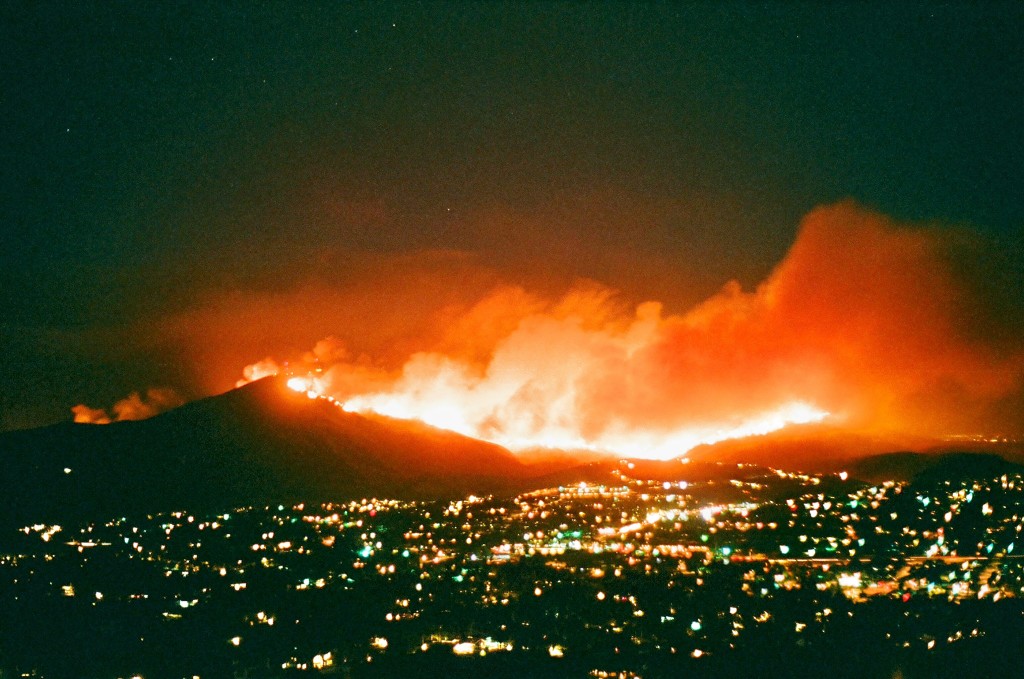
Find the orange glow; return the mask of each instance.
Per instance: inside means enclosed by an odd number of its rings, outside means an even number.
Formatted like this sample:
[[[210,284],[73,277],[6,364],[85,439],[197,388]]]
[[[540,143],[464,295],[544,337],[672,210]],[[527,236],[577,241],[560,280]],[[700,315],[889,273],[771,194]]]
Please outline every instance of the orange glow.
[[[348,412],[374,413],[400,419],[416,419],[433,426],[495,443],[514,451],[538,448],[603,452],[639,458],[668,459],[680,456],[698,445],[715,443],[725,440],[769,433],[791,424],[805,424],[824,420],[830,413],[805,403],[797,401],[786,403],[773,410],[745,417],[738,421],[686,426],[665,432],[631,431],[621,428],[613,429],[589,439],[568,420],[547,422],[538,427],[527,421],[508,421],[503,428],[496,426],[492,414],[473,407],[460,408],[458,402],[473,398],[474,391],[451,392],[445,397],[438,393],[437,384],[427,394],[398,393],[353,397],[341,405]],[[558,402],[539,406],[550,405],[558,409]]]
[[[110,413],[101,408],[91,408],[83,403],[70,408],[74,414],[74,422],[85,424],[108,424],[119,421],[140,420],[146,419],[165,411],[181,405],[186,401],[171,388],[151,388],[145,391],[145,395],[135,392],[111,406]]]
[[[976,298],[948,261],[952,243],[941,232],[905,226],[848,202],[817,209],[806,217],[790,253],[758,287],[748,291],[734,281],[685,314],[666,314],[658,302],[645,302],[631,309],[609,287],[582,281],[559,298],[547,298],[518,286],[497,284],[471,301],[443,301],[432,316],[414,305],[423,327],[414,340],[411,332],[378,351],[350,350],[360,337],[329,337],[290,361],[266,359],[245,368],[245,382],[266,374],[287,374],[290,389],[338,404],[347,411],[414,420],[521,451],[539,448],[604,452],[633,457],[665,459],[680,456],[696,446],[778,431],[788,426],[828,420],[858,431],[892,431],[915,435],[944,434],[984,421],[987,407],[1014,399],[1024,385],[1024,350],[988,339],[977,326],[964,327]],[[401,303],[378,313],[398,317]]]
[[[292,377],[287,380],[287,386],[291,389],[298,392],[304,392],[308,390],[308,378]]]
[[[287,380],[286,385],[294,391],[305,394],[309,399],[313,400],[321,398],[325,398],[324,394],[317,388],[315,380],[310,377],[292,377]]]
[[[281,371],[281,367],[271,358],[269,357],[250,365],[246,366],[243,370],[243,378],[237,381],[235,386],[239,387],[250,382],[258,380],[267,377],[277,375]]]
[[[415,420],[504,446],[515,451],[534,449],[586,450],[640,458],[666,459],[680,456],[696,446],[775,431],[790,424],[818,422],[829,412],[804,400],[790,398],[759,408],[744,407],[743,413],[717,407],[695,415],[693,410],[668,418],[661,413],[645,422],[635,422],[638,405],[619,392],[605,402],[601,381],[615,377],[608,370],[621,371],[618,377],[632,383],[638,368],[647,371],[648,352],[664,339],[664,331],[674,321],[661,318],[658,304],[640,305],[632,321],[613,315],[603,306],[604,292],[591,290],[569,294],[554,311],[528,314],[495,349],[485,367],[437,353],[420,353],[411,357],[399,375],[390,376],[364,368],[360,372],[343,359],[322,373],[322,362],[313,351],[288,370],[310,370],[288,378],[287,387],[312,398],[327,398],[349,412],[372,413],[394,418]],[[658,394],[670,395],[664,385],[652,384]]]

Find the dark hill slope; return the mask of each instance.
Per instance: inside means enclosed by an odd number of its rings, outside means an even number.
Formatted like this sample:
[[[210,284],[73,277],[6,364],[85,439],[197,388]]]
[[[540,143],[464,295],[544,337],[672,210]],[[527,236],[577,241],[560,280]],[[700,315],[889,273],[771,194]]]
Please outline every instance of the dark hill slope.
[[[531,470],[499,446],[417,424],[347,413],[325,401],[311,400],[286,388],[281,380],[267,379],[221,395],[195,402],[148,420],[100,426],[68,423],[0,435],[0,486],[6,506],[0,522],[8,526],[47,520],[93,517],[185,507],[193,509],[289,501],[371,497],[427,498],[476,493],[508,492],[525,487]]]
[[[992,453],[948,452],[928,454],[905,452],[899,452],[873,456],[857,461],[851,468],[851,472],[859,479],[876,482],[889,479],[911,481],[919,485],[932,484],[948,480],[971,479],[990,479],[1005,474],[1015,474],[1024,471],[1024,467]]]

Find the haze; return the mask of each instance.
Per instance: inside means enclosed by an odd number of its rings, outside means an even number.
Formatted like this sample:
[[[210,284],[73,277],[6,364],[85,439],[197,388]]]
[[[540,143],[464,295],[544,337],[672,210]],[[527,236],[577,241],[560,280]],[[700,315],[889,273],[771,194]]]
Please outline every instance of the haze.
[[[216,8],[19,6],[2,10],[5,106],[0,331],[1,427],[14,430],[78,416],[82,421],[138,419],[189,399],[225,390],[267,368],[316,377],[319,389],[357,408],[412,416],[509,444],[680,450],[718,435],[827,417],[855,430],[1020,436],[1024,373],[1020,154],[1024,11],[1019,5],[860,7],[726,4],[652,8],[618,5],[372,5]]]

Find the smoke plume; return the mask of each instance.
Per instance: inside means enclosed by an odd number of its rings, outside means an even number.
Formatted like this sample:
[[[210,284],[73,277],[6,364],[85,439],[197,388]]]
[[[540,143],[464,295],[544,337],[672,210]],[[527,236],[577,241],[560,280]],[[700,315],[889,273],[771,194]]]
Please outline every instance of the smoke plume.
[[[101,408],[92,408],[84,404],[80,404],[71,408],[74,415],[74,422],[86,424],[106,424],[119,421],[141,420],[149,418],[183,404],[184,400],[171,388],[149,388],[144,397],[138,392],[133,392],[123,399],[118,401],[110,407],[110,412]]]
[[[421,345],[398,364],[347,350],[345,338],[331,337],[290,361],[267,359],[244,369],[245,381],[274,370],[298,378],[300,387],[335,400],[349,410],[413,418],[520,449],[540,446],[595,449],[658,457],[679,454],[697,444],[776,429],[790,423],[829,419],[855,429],[939,435],[995,428],[1000,405],[1020,399],[1024,370],[1024,348],[1020,338],[1001,331],[995,344],[969,322],[998,300],[980,296],[957,265],[960,239],[956,231],[903,224],[849,202],[818,208],[806,216],[790,252],[763,283],[749,291],[734,282],[686,313],[666,315],[657,301],[627,307],[613,289],[585,280],[557,298],[536,294],[522,286],[496,284],[470,304],[441,306],[426,322]]]

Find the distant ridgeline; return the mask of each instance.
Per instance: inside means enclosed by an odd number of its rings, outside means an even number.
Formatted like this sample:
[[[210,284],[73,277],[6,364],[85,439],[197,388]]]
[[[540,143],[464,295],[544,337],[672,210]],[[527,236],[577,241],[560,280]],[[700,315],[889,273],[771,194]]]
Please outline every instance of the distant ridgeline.
[[[149,420],[122,422],[103,426],[66,423],[0,435],[3,476],[0,486],[8,505],[0,520],[7,527],[39,522],[179,509],[218,509],[241,505],[372,497],[418,498],[502,492],[523,486],[532,471],[501,447],[421,425],[351,414],[291,391],[276,379],[264,379],[228,393],[189,404]]]
[[[580,464],[567,454],[545,464],[526,464],[500,446],[414,422],[348,413],[324,401],[312,400],[287,388],[280,378],[267,378],[221,395],[194,402],[150,419],[99,426],[67,423],[0,435],[1,487],[7,506],[0,516],[0,529],[5,530],[41,522],[71,522],[169,510],[225,510],[236,506],[381,497],[400,499],[454,498],[469,495],[510,494],[567,482],[621,483],[616,467],[634,478],[672,480],[728,478],[736,474],[736,462],[772,461],[776,451],[757,439],[709,449],[711,455],[720,450],[729,463],[696,460],[692,463],[637,461],[627,467],[612,460]],[[894,453],[853,460],[829,460],[817,466],[848,468],[851,475],[868,480],[896,479],[902,480],[982,474],[990,476],[1022,468],[995,455]]]

